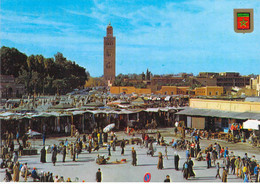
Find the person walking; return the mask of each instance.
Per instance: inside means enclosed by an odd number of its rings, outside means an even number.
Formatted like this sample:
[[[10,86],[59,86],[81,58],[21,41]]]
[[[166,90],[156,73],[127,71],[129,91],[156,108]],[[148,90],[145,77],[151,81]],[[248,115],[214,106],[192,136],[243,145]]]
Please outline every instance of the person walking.
[[[194,157],[195,153],[194,155],[195,151],[195,144],[192,140],[191,146],[190,144],[191,149],[190,147],[191,153],[190,151],[191,157]]]
[[[235,161],[236,159],[234,155],[233,156],[231,160],[230,159],[231,168],[231,172],[234,176],[235,174]]]
[[[18,160],[18,151],[14,151],[13,156],[13,161],[15,164]]]
[[[226,171],[228,175],[229,172],[229,169],[231,164],[229,156],[226,156],[226,158],[224,158],[223,162],[226,167]]]
[[[52,162],[54,166],[55,166],[55,165],[57,158],[57,148],[55,144],[54,145],[52,152]]]
[[[214,147],[212,153],[212,160],[214,161],[212,161],[214,165],[215,167],[216,165],[217,154],[218,154],[216,150],[216,147]]]
[[[16,136],[17,144],[20,144],[19,140],[20,134],[19,136],[19,131],[17,129]]]
[[[168,153],[167,148],[167,144],[165,147],[165,156],[163,157],[167,158],[168,161],[168,158],[167,151]]]
[[[188,160],[190,156],[189,148],[188,147],[185,153],[186,157],[186,160]]]
[[[116,146],[117,138],[115,134],[114,133],[113,140],[113,144],[112,145],[113,151],[116,151]]]
[[[258,181],[259,175],[259,164],[257,164],[254,169],[254,174],[256,178],[255,182],[260,182]]]
[[[157,131],[157,145],[160,145],[160,141],[161,135],[159,131]]]
[[[241,163],[240,156],[238,156],[237,160],[236,158],[234,165],[235,163],[236,171],[236,176],[239,177],[240,177],[241,173]]]
[[[151,142],[149,147],[148,150],[149,150],[152,157],[153,157],[154,153],[153,143]]]
[[[98,168],[98,171],[96,173],[96,180],[97,182],[101,182],[102,180],[102,174],[100,170],[100,168]]]
[[[66,154],[66,146],[64,145],[62,150],[63,158],[63,162],[65,162]]]
[[[220,167],[219,162],[217,162],[216,169],[217,169],[216,178],[219,177],[221,179],[219,171],[220,171]]]
[[[46,153],[45,146],[43,146],[43,148],[41,150],[41,157],[40,162],[45,163],[46,163]]]
[[[163,181],[166,182],[170,182],[170,177],[171,176],[167,175],[165,180]]]
[[[136,153],[136,149],[135,151],[133,146],[132,149],[132,165],[135,166],[137,165],[137,160]]]
[[[188,161],[188,172],[190,177],[195,177],[195,174],[193,170],[193,166],[194,164],[192,160],[191,161],[191,156]]]
[[[43,142],[43,146],[45,146],[46,136],[45,132],[43,132],[42,136]]]
[[[210,152],[208,150],[206,157],[207,165],[207,169],[211,168],[210,167],[211,157],[210,156]]]
[[[109,142],[107,147],[108,149],[108,156],[111,156],[111,147]]]
[[[185,178],[187,180],[189,176],[188,169],[188,161],[185,161],[183,165],[183,169],[182,170],[183,174],[183,178]]]
[[[159,170],[163,169],[163,156],[161,152],[159,152],[159,157],[158,155],[159,158],[157,167]]]
[[[227,172],[225,168],[226,167],[223,167],[222,180],[222,182],[227,182]]]
[[[179,167],[179,159],[180,159],[178,154],[177,153],[176,151],[174,157],[175,170],[179,170],[178,165]]]
[[[92,142],[90,138],[89,141],[88,152],[91,153],[92,147]]]
[[[225,159],[228,155],[229,154],[228,147],[226,147],[226,149],[224,151],[224,157]]]
[[[122,148],[121,155],[124,155],[125,141],[124,139],[123,139],[120,146]]]
[[[17,161],[13,167],[13,182],[19,182],[19,177],[20,173],[19,168],[19,161],[18,163]]]

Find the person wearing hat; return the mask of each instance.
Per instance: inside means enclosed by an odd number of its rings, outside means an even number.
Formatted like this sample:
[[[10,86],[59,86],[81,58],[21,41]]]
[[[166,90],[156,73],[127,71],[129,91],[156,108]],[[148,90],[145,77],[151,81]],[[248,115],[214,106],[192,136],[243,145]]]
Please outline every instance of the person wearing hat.
[[[135,166],[136,166],[137,163],[136,150],[135,151],[133,146],[132,148],[132,165]]]
[[[97,182],[101,182],[102,178],[101,174],[102,176],[102,174],[100,170],[100,168],[98,168],[98,171],[96,173],[96,180]]]

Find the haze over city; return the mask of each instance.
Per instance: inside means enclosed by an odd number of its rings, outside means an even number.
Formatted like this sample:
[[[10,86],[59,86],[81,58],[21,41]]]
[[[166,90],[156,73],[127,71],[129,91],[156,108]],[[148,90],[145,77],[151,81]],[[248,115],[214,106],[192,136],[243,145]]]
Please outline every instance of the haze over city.
[[[197,74],[204,71],[215,72],[235,71],[244,75],[254,73],[259,73],[260,43],[259,21],[260,15],[259,9],[260,1],[199,1],[195,0],[187,1],[78,1],[21,1],[16,0],[12,1],[1,0],[1,46],[14,47],[28,55],[35,54],[41,54],[45,57],[53,57],[57,52],[61,52],[68,59],[75,61],[89,71],[90,75],[95,77],[103,75],[103,38],[106,34],[106,27],[110,21],[116,38],[116,74],[123,73],[142,73],[148,68],[154,74],[166,74],[184,72]],[[246,34],[235,33],[233,27],[233,8],[254,8],[254,32]]]

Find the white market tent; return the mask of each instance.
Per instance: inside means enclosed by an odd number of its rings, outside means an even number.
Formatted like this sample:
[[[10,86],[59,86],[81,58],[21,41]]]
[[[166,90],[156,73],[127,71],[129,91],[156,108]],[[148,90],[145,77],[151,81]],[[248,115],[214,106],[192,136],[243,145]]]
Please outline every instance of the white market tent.
[[[244,122],[243,125],[243,129],[248,129],[259,130],[260,121],[256,120],[248,120]]]

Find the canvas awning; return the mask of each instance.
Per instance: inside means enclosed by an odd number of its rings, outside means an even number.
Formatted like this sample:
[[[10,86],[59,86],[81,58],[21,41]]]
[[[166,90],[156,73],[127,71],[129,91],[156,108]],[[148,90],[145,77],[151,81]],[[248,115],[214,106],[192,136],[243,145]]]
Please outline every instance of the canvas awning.
[[[248,120],[244,122],[243,125],[243,129],[248,129],[259,130],[260,121],[256,120]]]
[[[260,113],[246,112],[241,112],[225,111],[210,109],[204,109],[192,108],[188,107],[183,110],[179,112],[175,113],[178,115],[198,116],[211,117],[227,118],[238,119],[244,119],[242,120],[253,119],[260,120]]]

